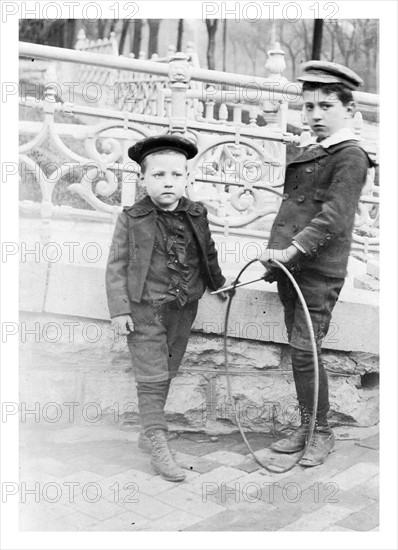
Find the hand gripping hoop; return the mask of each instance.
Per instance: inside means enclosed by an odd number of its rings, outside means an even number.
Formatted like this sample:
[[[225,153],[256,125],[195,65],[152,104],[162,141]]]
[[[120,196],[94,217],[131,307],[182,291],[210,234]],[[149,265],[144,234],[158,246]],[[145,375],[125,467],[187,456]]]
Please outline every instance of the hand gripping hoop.
[[[260,260],[256,258],[247,263],[239,273],[231,287],[231,293],[228,301],[225,318],[224,347],[224,358],[228,392],[234,413],[237,425],[244,441],[248,449],[258,464],[268,471],[274,473],[284,473],[290,470],[296,465],[306,452],[310,444],[315,427],[316,416],[318,407],[319,373],[318,357],[313,326],[306,302],[298,285],[291,273],[283,264],[276,260],[271,260],[271,262],[280,268],[288,276],[296,291],[302,305],[305,315],[306,321],[310,336],[313,357],[314,373],[314,383],[313,410],[308,429],[306,444],[302,452],[290,466],[283,468],[276,465],[265,464],[258,458],[248,442],[240,422],[233,397],[229,372],[228,353],[228,325],[230,312],[233,299],[237,287],[256,282],[244,283],[239,283],[239,279],[249,266],[255,262]],[[264,276],[260,279],[255,281],[264,279]]]

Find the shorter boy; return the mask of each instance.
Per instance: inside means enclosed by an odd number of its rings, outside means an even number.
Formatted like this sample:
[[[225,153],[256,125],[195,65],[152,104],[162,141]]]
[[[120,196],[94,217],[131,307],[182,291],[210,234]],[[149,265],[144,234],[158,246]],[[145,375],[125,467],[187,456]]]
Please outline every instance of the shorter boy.
[[[187,181],[187,160],[197,155],[198,149],[191,141],[176,135],[161,135],[141,140],[128,150],[129,157],[141,166],[141,179],[149,195],[130,207],[124,208],[117,220],[107,266],[106,283],[108,302],[111,317],[127,336],[128,344],[136,379],[140,422],[141,423],[140,446],[144,446],[145,438],[142,433],[150,438],[151,464],[164,479],[171,481],[181,481],[186,478],[184,471],[176,462],[170,450],[166,436],[168,429],[164,414],[165,405],[171,381],[176,375],[185,352],[198,307],[198,302],[207,287],[215,291],[224,285],[225,281],[218,263],[216,250],[209,228],[206,208],[200,203],[196,203],[183,196]]]
[[[324,462],[334,446],[334,436],[327,419],[329,407],[328,378],[321,357],[321,344],[329,329],[332,313],[344,283],[350,251],[356,209],[367,174],[368,168],[374,164],[360,145],[350,126],[355,109],[352,92],[363,82],[359,76],[345,66],[323,61],[311,61],[304,64],[302,77],[304,109],[307,120],[317,140],[305,149],[302,154],[287,166],[282,204],[274,221],[267,250],[260,258],[268,268],[267,261],[274,259],[290,264],[309,310],[316,338],[319,364],[319,392],[315,431],[306,454],[300,460],[301,466],[315,466]],[[280,453],[292,453],[302,450],[305,446],[314,397],[314,369],[311,343],[304,312],[293,285],[284,272],[270,268],[277,280],[279,296],[283,306],[290,347],[294,380],[301,416],[301,425],[294,434],[275,443],[270,447]]]

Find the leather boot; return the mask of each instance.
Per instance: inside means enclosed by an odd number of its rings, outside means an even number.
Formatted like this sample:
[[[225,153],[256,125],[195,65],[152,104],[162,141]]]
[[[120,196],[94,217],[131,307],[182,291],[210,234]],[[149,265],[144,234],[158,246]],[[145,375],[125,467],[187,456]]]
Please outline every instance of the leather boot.
[[[328,426],[316,426],[308,448],[304,456],[300,459],[299,463],[301,466],[310,467],[316,466],[324,463],[327,458],[329,453],[333,450],[335,438],[332,429]]]
[[[187,477],[183,470],[175,461],[170,451],[165,431],[157,429],[149,433],[149,437],[151,442],[151,464],[155,471],[161,475],[166,480],[175,482],[182,481]]]
[[[147,453],[151,453],[152,447],[151,441],[149,437],[145,435],[145,433],[141,430],[139,434],[138,441],[138,448],[143,452]],[[170,451],[173,457],[175,457],[176,453],[169,445]]]
[[[288,454],[297,452],[305,448],[309,428],[310,416],[305,406],[300,405],[300,409],[301,419],[301,424],[291,436],[282,439],[278,441],[271,444],[270,448],[277,452],[284,453]]]

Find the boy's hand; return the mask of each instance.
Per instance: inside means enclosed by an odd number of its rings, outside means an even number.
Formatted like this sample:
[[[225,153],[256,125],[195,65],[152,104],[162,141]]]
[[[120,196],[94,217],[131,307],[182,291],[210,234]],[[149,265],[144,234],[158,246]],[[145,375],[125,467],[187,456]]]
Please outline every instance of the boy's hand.
[[[265,265],[268,266],[271,260],[276,260],[282,263],[287,263],[293,259],[298,254],[298,250],[293,244],[287,248],[282,250],[274,249],[267,249],[259,256],[259,260]]]
[[[127,314],[117,316],[113,317],[112,320],[111,328],[115,331],[115,335],[120,336],[125,336],[130,332],[134,332],[134,324],[131,316]]]
[[[221,301],[226,301],[228,298],[230,294],[231,290],[223,292],[221,292],[216,295]],[[226,288],[232,285],[235,279],[232,277],[227,277],[225,282],[223,286],[220,288]]]

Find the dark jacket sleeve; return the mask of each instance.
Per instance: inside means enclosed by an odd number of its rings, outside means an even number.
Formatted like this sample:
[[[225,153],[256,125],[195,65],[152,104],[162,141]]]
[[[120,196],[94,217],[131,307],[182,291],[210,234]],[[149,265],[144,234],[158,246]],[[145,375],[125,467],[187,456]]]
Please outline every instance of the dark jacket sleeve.
[[[357,205],[360,197],[361,191],[366,179],[368,164],[367,154],[357,147],[350,147],[343,150],[340,155],[336,156],[336,163],[331,183],[326,189],[316,189],[315,198],[323,202],[321,211],[315,216],[305,228],[294,236],[294,240],[311,256],[317,253],[319,246],[328,246],[337,235],[352,231]]]
[[[222,272],[218,262],[218,256],[214,241],[212,237],[207,216],[207,209],[203,206],[204,210],[203,219],[205,227],[206,247],[206,253],[208,266],[211,277],[215,287],[211,290],[216,290],[223,286],[226,281],[225,277],[222,274]]]
[[[119,315],[132,313],[127,288],[127,273],[129,261],[129,238],[126,214],[122,212],[117,219],[108,259],[106,271],[106,287],[108,306],[111,318]]]

